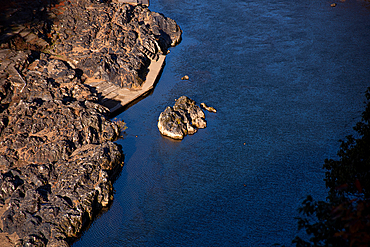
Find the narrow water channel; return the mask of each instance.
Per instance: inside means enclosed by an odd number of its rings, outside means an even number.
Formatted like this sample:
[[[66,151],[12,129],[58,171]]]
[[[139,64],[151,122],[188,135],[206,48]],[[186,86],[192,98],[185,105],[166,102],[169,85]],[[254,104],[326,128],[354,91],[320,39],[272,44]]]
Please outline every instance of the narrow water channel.
[[[311,194],[317,199],[325,199],[324,172],[321,168],[325,158],[334,158],[339,147],[338,140],[353,133],[352,129],[364,110],[365,90],[369,86],[370,30],[370,9],[366,1],[340,1],[336,7],[330,7],[331,1],[323,0],[300,1],[286,0],[213,0],[152,0],[150,9],[175,20],[183,30],[183,42],[170,52],[161,78],[153,93],[118,116],[128,124],[124,139],[118,141],[126,154],[123,171],[114,185],[116,192],[111,208],[97,219],[74,246],[269,246],[275,243],[290,245],[297,232],[297,209],[306,195]],[[218,113],[206,113],[208,127],[180,141],[174,141],[161,136],[156,126],[159,113],[183,94],[199,103],[204,102],[216,108]],[[191,78],[186,81],[179,79],[186,74]]]

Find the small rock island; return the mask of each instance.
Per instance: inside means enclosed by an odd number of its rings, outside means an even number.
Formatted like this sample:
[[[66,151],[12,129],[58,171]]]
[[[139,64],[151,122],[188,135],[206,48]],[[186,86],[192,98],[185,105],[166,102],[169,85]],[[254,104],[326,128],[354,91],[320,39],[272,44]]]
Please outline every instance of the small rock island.
[[[208,125],[205,119],[205,115],[201,108],[197,105],[195,101],[191,99],[186,96],[182,96],[178,99],[173,107],[168,106],[160,115],[158,121],[158,128],[162,135],[168,136],[168,137],[181,140],[188,134],[193,134],[197,132],[197,128],[204,128]]]

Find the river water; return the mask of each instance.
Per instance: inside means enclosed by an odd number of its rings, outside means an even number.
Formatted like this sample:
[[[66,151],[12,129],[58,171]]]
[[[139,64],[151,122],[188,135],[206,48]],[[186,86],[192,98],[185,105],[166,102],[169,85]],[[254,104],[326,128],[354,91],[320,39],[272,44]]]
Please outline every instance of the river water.
[[[277,243],[289,246],[297,232],[297,210],[306,195],[311,194],[317,199],[325,199],[324,172],[321,168],[325,158],[335,158],[339,147],[338,140],[353,132],[352,128],[359,120],[364,107],[364,93],[369,84],[370,32],[370,10],[364,1],[339,1],[337,7],[330,7],[331,1],[323,0],[298,1],[260,0],[152,0],[150,9],[175,20],[183,30],[183,42],[171,50],[161,78],[153,93],[117,117],[124,120],[128,126],[124,139],[118,141],[126,154],[124,169],[114,185],[116,192],[111,208],[97,219],[74,246],[269,246]],[[174,141],[160,135],[156,125],[159,114],[180,95],[187,95],[199,104],[203,102],[216,108],[218,113],[206,113],[207,127],[181,141]],[[191,80],[179,80],[186,74]]]

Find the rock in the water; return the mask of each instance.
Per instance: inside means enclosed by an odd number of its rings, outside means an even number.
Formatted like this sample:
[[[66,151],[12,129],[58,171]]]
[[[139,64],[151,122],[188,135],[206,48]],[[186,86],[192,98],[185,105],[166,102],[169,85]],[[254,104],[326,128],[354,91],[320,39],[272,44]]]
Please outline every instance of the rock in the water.
[[[202,108],[210,112],[212,112],[216,113],[217,111],[214,107],[208,106],[204,103],[202,103],[200,104]]]
[[[158,120],[158,128],[161,133],[166,136],[170,137],[174,139],[183,139],[185,135],[189,134],[193,134],[197,132],[197,128],[205,128],[206,126],[205,114],[198,105],[196,105],[195,101],[185,96],[182,96],[178,99],[173,107],[167,107],[164,112],[161,113]]]

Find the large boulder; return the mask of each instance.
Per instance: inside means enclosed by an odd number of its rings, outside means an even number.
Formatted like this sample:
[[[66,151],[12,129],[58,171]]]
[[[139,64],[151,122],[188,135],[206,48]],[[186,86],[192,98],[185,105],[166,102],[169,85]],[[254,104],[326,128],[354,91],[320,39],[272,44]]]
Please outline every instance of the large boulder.
[[[205,128],[207,124],[205,119],[205,115],[201,108],[197,105],[195,101],[185,96],[182,96],[178,99],[173,107],[167,107],[160,115],[158,121],[158,128],[161,133],[166,136],[170,137],[174,139],[183,139],[185,135],[189,134],[193,134],[197,132],[197,128]]]

